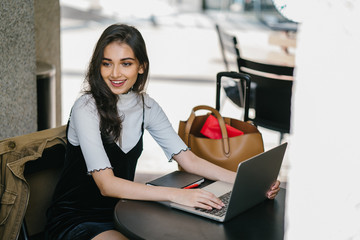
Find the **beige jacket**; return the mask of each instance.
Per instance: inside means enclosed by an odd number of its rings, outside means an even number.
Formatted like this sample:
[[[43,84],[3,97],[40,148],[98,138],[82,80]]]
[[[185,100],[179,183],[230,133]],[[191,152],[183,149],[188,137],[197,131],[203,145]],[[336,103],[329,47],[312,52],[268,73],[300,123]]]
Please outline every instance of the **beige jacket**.
[[[22,222],[28,205],[30,192],[28,183],[24,177],[24,168],[26,162],[36,160],[41,157],[44,150],[57,144],[66,144],[66,126],[62,126],[60,127],[41,131],[21,136],[0,140],[0,162],[1,166],[0,179],[0,239],[15,240],[18,238]]]

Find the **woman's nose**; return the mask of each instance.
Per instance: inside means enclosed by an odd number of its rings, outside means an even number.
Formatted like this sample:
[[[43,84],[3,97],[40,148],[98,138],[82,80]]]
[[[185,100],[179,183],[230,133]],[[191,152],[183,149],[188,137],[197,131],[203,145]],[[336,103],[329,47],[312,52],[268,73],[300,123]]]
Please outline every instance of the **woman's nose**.
[[[112,77],[115,78],[121,77],[122,73],[121,72],[121,68],[118,66],[114,66],[113,70],[112,71]]]

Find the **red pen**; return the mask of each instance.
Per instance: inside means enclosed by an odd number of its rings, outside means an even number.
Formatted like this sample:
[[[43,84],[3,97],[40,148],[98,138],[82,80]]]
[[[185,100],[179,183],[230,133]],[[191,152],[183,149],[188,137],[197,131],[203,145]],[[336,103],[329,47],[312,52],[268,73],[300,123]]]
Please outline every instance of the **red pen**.
[[[199,184],[194,184],[184,187],[184,189],[189,189],[194,188],[199,186]]]
[[[199,186],[200,186],[201,183],[205,181],[204,180],[205,179],[200,180],[197,182],[187,186],[182,189],[190,189],[195,188]]]

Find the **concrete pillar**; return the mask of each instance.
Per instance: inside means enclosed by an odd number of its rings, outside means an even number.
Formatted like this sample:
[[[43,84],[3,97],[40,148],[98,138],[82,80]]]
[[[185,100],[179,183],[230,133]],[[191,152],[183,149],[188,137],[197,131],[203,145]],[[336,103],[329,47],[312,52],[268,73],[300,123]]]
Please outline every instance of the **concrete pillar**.
[[[0,139],[37,131],[36,78],[35,74],[36,68],[34,24],[34,0],[25,1],[21,0],[2,0],[0,4]]]
[[[61,85],[60,44],[60,11],[59,0],[1,0],[0,5],[0,139],[11,137],[37,131],[37,105],[36,74],[36,60],[53,64],[56,68],[56,125],[59,125],[61,121]]]

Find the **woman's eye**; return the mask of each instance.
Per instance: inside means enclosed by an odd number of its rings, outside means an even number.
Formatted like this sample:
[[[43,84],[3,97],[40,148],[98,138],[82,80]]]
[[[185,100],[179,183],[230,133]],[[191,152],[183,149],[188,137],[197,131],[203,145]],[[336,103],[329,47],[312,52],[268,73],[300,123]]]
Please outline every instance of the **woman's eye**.
[[[107,62],[102,62],[102,65],[106,67],[112,66],[111,65],[111,64]]]
[[[131,66],[133,64],[129,62],[125,62],[121,64],[125,67]]]

